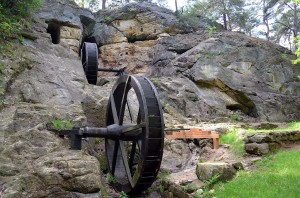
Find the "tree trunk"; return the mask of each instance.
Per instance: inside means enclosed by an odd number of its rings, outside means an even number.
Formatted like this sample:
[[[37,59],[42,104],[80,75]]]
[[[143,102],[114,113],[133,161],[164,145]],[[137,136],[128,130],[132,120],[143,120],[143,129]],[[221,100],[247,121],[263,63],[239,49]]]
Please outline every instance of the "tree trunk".
[[[297,5],[298,4],[294,3],[293,10],[293,16],[294,14],[293,23],[293,31],[294,41],[295,39],[298,35],[298,28],[299,30],[298,25],[299,25],[298,22],[297,9]],[[294,43],[295,49],[294,48],[295,52],[299,47],[298,45],[297,47],[297,43]]]
[[[175,12],[178,13],[178,9],[177,0],[175,0],[175,10],[176,8]]]
[[[106,9],[106,0],[102,0],[102,10]]]
[[[267,4],[266,0],[264,0],[263,3],[263,23],[265,24],[266,28],[265,36],[266,36],[267,41],[271,40],[270,39],[269,36],[270,30],[268,20],[268,13]]]
[[[228,26],[230,31],[232,31],[232,22],[230,17],[227,13],[228,22]]]
[[[223,13],[223,19],[224,27],[227,31],[227,22],[226,15],[227,14]]]
[[[224,0],[223,0],[220,2],[222,7],[223,7],[223,19],[224,27],[227,31],[228,28],[227,19],[227,12],[226,5]]]
[[[264,20],[264,22],[266,26],[266,33],[265,33],[267,41],[271,40],[270,39],[270,35],[269,37],[270,31],[270,27],[269,26],[268,19],[267,16]]]

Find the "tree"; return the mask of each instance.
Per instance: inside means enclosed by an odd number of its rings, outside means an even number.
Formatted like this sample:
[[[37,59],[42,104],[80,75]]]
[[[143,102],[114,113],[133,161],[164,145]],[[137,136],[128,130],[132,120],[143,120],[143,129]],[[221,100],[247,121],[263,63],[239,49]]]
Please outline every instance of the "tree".
[[[276,29],[277,40],[280,40],[281,37],[288,37],[289,39],[290,40],[297,37],[299,33],[299,26],[298,22],[299,14],[299,3],[298,5],[296,1],[289,0],[283,0],[278,2],[277,18],[276,19],[274,27],[276,28],[275,31]],[[296,50],[297,46],[294,44],[292,48],[292,50]]]
[[[241,17],[245,19],[247,15],[245,9],[244,10],[245,5],[245,1],[243,0],[202,0],[200,1],[196,1],[194,5],[193,6],[194,11],[192,12],[196,12],[200,15],[204,16],[213,20],[218,20],[222,21],[223,24],[225,29],[232,30],[237,27],[241,24],[241,21],[238,21]]]
[[[267,40],[269,41],[270,39],[270,18],[272,18],[274,14],[274,9],[273,9],[277,3],[281,0],[264,0],[262,1],[263,15],[263,23],[266,27],[266,30],[265,35]]]

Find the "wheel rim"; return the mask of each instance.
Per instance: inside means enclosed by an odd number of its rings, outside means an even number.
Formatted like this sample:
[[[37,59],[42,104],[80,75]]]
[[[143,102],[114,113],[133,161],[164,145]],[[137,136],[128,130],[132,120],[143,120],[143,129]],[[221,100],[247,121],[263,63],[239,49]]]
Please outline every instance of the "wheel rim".
[[[164,125],[161,107],[156,91],[152,83],[146,77],[136,77],[124,75],[120,77],[118,81],[113,88],[111,92],[107,110],[106,122],[107,126],[117,123],[117,124],[122,125],[130,124],[134,125],[139,129],[133,132],[136,134],[136,138],[125,140],[116,140],[106,139],[106,154],[110,172],[117,180],[116,188],[127,193],[132,193],[142,191],[151,186],[155,179],[159,170],[162,158],[164,137],[163,132]],[[134,108],[132,108],[132,100],[135,104]]]
[[[95,86],[97,82],[98,66],[98,48],[96,44],[94,43],[92,43],[84,42],[81,51],[81,60],[85,74],[89,84],[94,84]]]

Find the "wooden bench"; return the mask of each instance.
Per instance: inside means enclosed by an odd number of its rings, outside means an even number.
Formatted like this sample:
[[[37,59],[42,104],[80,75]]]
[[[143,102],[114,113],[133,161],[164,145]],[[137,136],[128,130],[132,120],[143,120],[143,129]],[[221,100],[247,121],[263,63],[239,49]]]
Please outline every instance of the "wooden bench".
[[[166,135],[165,138],[168,139],[197,139],[208,138],[212,138],[213,140],[213,147],[214,149],[218,149],[219,147],[219,138],[222,136],[219,134],[212,134],[211,131],[204,131],[200,129],[196,128],[192,128],[188,131],[183,131],[173,132],[172,135]]]

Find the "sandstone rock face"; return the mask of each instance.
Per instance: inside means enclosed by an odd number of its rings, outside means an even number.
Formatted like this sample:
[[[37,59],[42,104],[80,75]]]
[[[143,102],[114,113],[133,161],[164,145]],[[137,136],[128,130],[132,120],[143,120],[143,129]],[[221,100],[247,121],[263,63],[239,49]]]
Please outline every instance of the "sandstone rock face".
[[[60,1],[46,0],[42,8],[36,15],[39,20],[43,20],[46,24],[46,28],[47,32],[51,34],[52,44],[59,44],[65,47],[69,48],[77,53],[79,52],[79,48],[81,44],[82,38],[84,34],[87,30],[86,29],[90,28],[91,24],[95,25],[94,17],[91,12],[91,11],[83,9],[78,7],[74,2],[67,0]]]
[[[5,81],[7,86],[4,101],[6,105],[1,107],[0,122],[0,196],[7,197],[101,197],[100,190],[102,185],[100,177],[100,166],[98,160],[83,151],[69,151],[69,139],[59,139],[54,133],[47,130],[53,120],[58,119],[63,121],[70,120],[74,126],[88,125],[93,126],[104,126],[107,97],[112,85],[108,84],[101,88],[87,84],[80,61],[76,52],[79,47],[83,28],[80,17],[76,14],[83,12],[90,13],[79,9],[74,5],[65,1],[58,3],[47,1],[45,6],[38,15],[40,20],[34,19],[33,28],[27,32],[29,36],[25,37],[24,45],[15,47],[20,53],[9,56],[1,56],[0,60],[10,65],[8,68],[14,68]],[[60,44],[54,44],[49,31],[49,27],[54,20],[59,26]]]
[[[65,45],[71,49],[76,52],[79,52],[80,41],[82,36],[82,32],[80,29],[76,28],[74,28],[66,26],[62,26],[61,28],[60,26],[60,41],[62,45]]]
[[[100,11],[96,14],[80,8],[70,1],[46,0],[44,5],[32,19],[32,27],[23,31],[24,45],[13,46],[11,55],[0,55],[0,62],[6,66],[4,82],[6,92],[0,116],[0,194],[6,197],[101,197],[99,191],[101,184],[98,161],[82,151],[70,151],[68,139],[60,139],[47,129],[53,119],[71,120],[74,125],[104,126],[105,114],[107,100],[113,81],[107,83],[100,80],[98,86],[88,85],[77,53],[83,41],[96,42],[99,48],[99,61],[101,67],[127,67],[128,74],[148,75],[158,89],[165,113],[166,123],[170,126],[180,123],[228,120],[230,115],[237,115],[247,121],[265,120],[274,121],[300,120],[300,101],[299,72],[298,66],[291,65],[289,60],[296,58],[285,49],[261,40],[248,37],[243,34],[231,32],[219,32],[209,35],[206,29],[214,24],[200,16],[195,33],[188,24],[174,16],[171,11],[148,3],[129,4],[122,8],[114,10]],[[167,143],[162,168],[169,170],[180,170],[188,165],[197,150],[180,141]],[[249,137],[251,144],[261,144],[269,138],[262,135],[258,137]],[[297,135],[287,134],[280,137],[286,140],[296,140]],[[268,146],[270,151],[278,145],[271,137]],[[100,78],[105,76],[99,72]]]
[[[104,66],[108,65],[112,67],[118,67],[116,68],[126,67],[126,71],[132,74],[145,74],[148,70],[148,66],[152,61],[150,51],[150,49],[158,42],[154,41],[144,41],[146,42],[126,43],[125,42],[114,44],[106,45],[100,48],[100,64]]]
[[[178,76],[182,78],[180,87],[188,86],[194,95],[196,105],[201,113],[192,118],[200,120],[207,120],[213,117],[221,117],[226,115],[235,114],[240,116],[245,120],[268,120],[272,121],[293,120],[298,120],[300,115],[296,109],[299,109],[299,87],[294,82],[300,81],[295,77],[299,72],[296,65],[292,65],[289,60],[294,56],[284,48],[266,42],[259,39],[251,38],[239,33],[229,32],[221,32],[215,34],[210,38],[200,35],[193,35],[193,40],[196,36],[199,42],[193,44],[187,41],[189,37],[181,41],[177,39],[178,35],[173,37],[163,38],[158,45],[155,46],[155,53],[153,59],[153,65],[150,70],[152,76],[172,76],[169,80],[165,80],[158,85],[161,95],[166,95],[165,100],[169,102],[185,116],[187,116],[184,109],[191,101],[180,94],[181,89],[177,89],[178,85]],[[189,113],[195,111],[195,108],[187,108]],[[175,102],[174,98],[179,98]],[[174,88],[178,91],[173,92]]]
[[[214,26],[219,26],[200,16],[196,33],[185,21],[174,16],[171,11],[154,5],[145,3],[135,4],[128,4],[120,9],[100,11],[94,15],[85,10],[80,10],[71,3],[64,1],[58,4],[66,9],[53,11],[45,8],[38,14],[48,25],[55,21],[60,22],[62,39],[61,44],[77,52],[82,41],[96,42],[99,47],[99,61],[101,67],[127,67],[127,72],[133,74],[146,74],[153,78],[159,77],[157,85],[163,102],[169,105],[175,109],[170,116],[178,117],[177,122],[202,121],[228,121],[231,115],[238,115],[242,120],[253,121],[288,121],[300,119],[300,115],[298,111],[300,89],[297,76],[299,72],[298,66],[291,65],[290,59],[296,58],[284,48],[269,43],[259,39],[252,38],[240,33],[228,32],[219,32],[212,34],[207,33],[207,27]],[[76,38],[70,33],[65,34],[65,27],[69,33],[77,28]],[[47,1],[46,6],[58,6],[51,1]],[[77,35],[82,32],[81,38]]]

